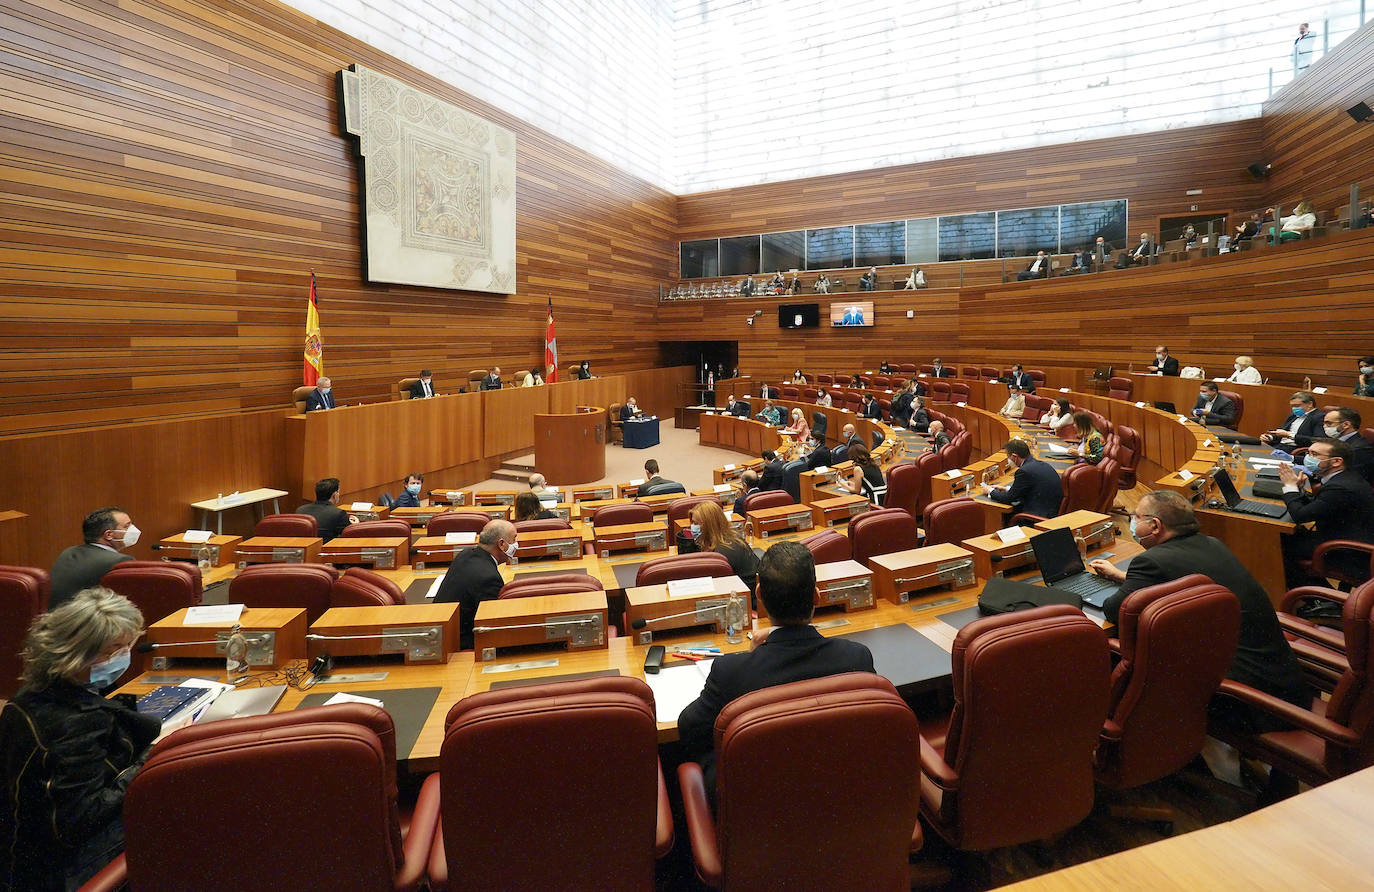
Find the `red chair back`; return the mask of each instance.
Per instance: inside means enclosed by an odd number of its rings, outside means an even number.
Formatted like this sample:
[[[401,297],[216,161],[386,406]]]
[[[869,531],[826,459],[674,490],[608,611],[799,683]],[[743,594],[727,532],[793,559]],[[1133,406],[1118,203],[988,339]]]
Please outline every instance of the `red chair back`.
[[[1126,401],[1130,401],[1133,393],[1133,383],[1132,379],[1124,377],[1110,377],[1108,384],[1108,398]]]
[[[1341,675],[1326,707],[1326,716],[1330,721],[1348,727],[1358,735],[1361,744],[1353,751],[1326,744],[1322,762],[1329,774],[1336,776],[1374,764],[1374,680],[1371,675],[1374,665],[1370,658],[1370,646],[1374,622],[1374,580],[1360,586],[1347,598],[1342,615],[1349,670]]]
[[[367,569],[354,567],[347,570],[334,584],[331,590],[330,607],[390,606],[405,603],[403,593],[397,584],[379,574]]]
[[[738,698],[722,710],[715,724],[717,832],[725,888],[903,889],[910,886],[908,861],[920,800],[919,733],[916,718],[887,679],[867,673],[850,673],[764,688]],[[815,752],[864,752],[864,759],[849,760],[829,773],[815,771]],[[777,795],[787,790],[788,807],[779,810]]]
[[[1064,490],[1064,494],[1060,509],[1060,514],[1081,510],[1096,511],[1102,494],[1103,472],[1099,466],[1084,464],[1075,464],[1066,469],[1061,478]]]
[[[677,499],[668,504],[667,518],[671,530],[676,520],[687,520],[696,505],[708,502],[719,502],[715,496],[704,495],[706,496],[689,496]]]
[[[1241,607],[1235,595],[1198,573],[1130,593],[1121,605],[1118,626],[1121,658],[1113,672],[1110,710],[1097,753],[1097,781],[1116,789],[1138,786],[1166,776],[1185,766],[1200,752],[1207,732],[1208,706],[1233,659],[1239,638]]]
[[[345,527],[341,536],[359,538],[404,538],[408,540],[411,538],[411,526],[408,521],[401,519],[385,519],[356,523]]]
[[[317,888],[326,876],[330,890],[405,889],[397,879],[406,864],[397,801],[395,733],[390,715],[373,705],[350,703],[188,726],[159,743],[128,787],[123,809],[128,875],[132,889],[194,888],[211,892],[274,888],[295,889]],[[408,872],[417,878],[422,874],[423,856],[415,852]],[[245,827],[226,825],[226,816],[253,816]],[[190,802],[215,802],[215,808],[186,808]],[[225,845],[239,856],[226,858]]]
[[[651,506],[641,503],[602,506],[594,511],[591,518],[592,525],[606,527],[653,522],[653,510]]]
[[[961,377],[973,379],[980,377],[980,370],[978,366],[963,365],[959,367],[959,373]]]
[[[243,569],[229,582],[228,595],[229,603],[241,603],[250,608],[305,608],[307,615],[307,625],[312,624],[331,606],[331,595],[334,583],[340,574],[330,566],[322,564],[267,564],[251,565]]]
[[[644,562],[637,570],[635,584],[637,586],[660,584],[675,580],[703,577],[727,577],[735,574],[726,555],[714,552],[697,552],[693,553],[661,557]]]
[[[267,515],[255,525],[253,536],[260,537],[313,538],[319,536],[318,523],[314,515],[295,513]]]
[[[935,379],[929,384],[930,394],[930,400],[938,402],[950,402],[950,382],[943,379]]]
[[[1117,445],[1116,452],[1112,457],[1116,459],[1119,464],[1121,471],[1119,486],[1128,490],[1134,488],[1137,482],[1136,473],[1139,457],[1139,434],[1134,428],[1123,425],[1117,425],[1115,431],[1117,438]]]
[[[1239,392],[1231,391],[1219,390],[1220,394],[1230,399],[1234,405],[1235,409],[1235,415],[1233,423],[1228,426],[1231,429],[1238,430],[1244,413],[1244,399]]]
[[[1100,493],[1095,510],[1100,513],[1111,513],[1118,492],[1120,481],[1120,465],[1114,458],[1106,457],[1097,465],[1101,472]]]
[[[849,528],[853,560],[867,566],[873,556],[902,551],[916,547],[917,526],[913,516],[898,508],[884,508],[871,510],[857,516],[850,521]]]
[[[848,537],[832,529],[828,529],[802,540],[802,544],[806,546],[811,553],[816,564],[850,560],[852,556],[851,543]]]
[[[919,472],[918,489],[915,515],[921,517],[933,498],[932,485],[932,478],[941,472],[942,464],[940,456],[934,453],[923,453],[916,458],[915,465]]]
[[[1001,374],[996,367],[982,366],[979,370],[980,377],[991,379],[997,379]]]
[[[557,518],[549,518],[545,519],[534,519],[514,522],[514,528],[519,532],[563,531],[572,529],[571,524],[567,521]]]
[[[797,400],[800,395],[800,391],[797,386],[789,385],[781,387],[782,398],[792,400]]]
[[[591,575],[583,573],[564,573],[560,574],[539,575],[523,579],[517,578],[506,584],[499,590],[499,599],[541,596],[570,593],[603,591],[604,587],[600,581]]]
[[[50,596],[50,580],[48,571],[36,568],[17,566],[0,566],[0,700],[10,699],[17,692],[23,667],[21,654],[28,629],[33,619],[47,609]]]
[[[457,532],[468,532],[480,534],[482,530],[491,519],[486,513],[473,511],[444,512],[432,518],[426,526],[426,536],[439,536]]]
[[[968,402],[971,395],[970,386],[966,383],[957,381],[950,384],[950,401],[955,402]]]
[[[916,518],[916,506],[921,484],[921,473],[916,464],[912,463],[894,465],[887,473],[887,492],[882,504],[887,508],[899,508]]]
[[[197,566],[185,563],[134,560],[121,562],[112,567],[101,580],[101,584],[126,597],[137,606],[143,615],[145,626],[156,622],[183,608],[199,605],[202,601],[202,578]]]
[[[941,544],[958,544],[967,539],[985,535],[985,513],[977,502],[966,497],[938,501],[930,504],[924,514],[925,537],[923,546],[931,546]]]
[[[790,494],[783,490],[766,490],[747,495],[742,506],[746,514],[750,511],[765,508],[787,506],[795,504]]]
[[[609,677],[521,687],[472,695],[457,703],[448,714],[440,761],[443,852],[451,885],[467,889],[565,889],[644,890],[653,888],[660,775],[653,694],[645,683],[634,678]],[[535,802],[558,803],[540,814],[537,833],[532,832],[530,805]]]
[[[1059,605],[974,620],[957,633],[951,654],[954,703],[943,752],[943,762],[958,775],[952,791],[923,793],[922,811],[953,846],[969,850],[985,850],[1046,838],[1079,823],[1090,811],[1094,802],[1093,756],[1107,711],[1109,688],[1109,650],[1105,633],[1078,609]],[[1026,741],[1036,741],[1031,754]]]

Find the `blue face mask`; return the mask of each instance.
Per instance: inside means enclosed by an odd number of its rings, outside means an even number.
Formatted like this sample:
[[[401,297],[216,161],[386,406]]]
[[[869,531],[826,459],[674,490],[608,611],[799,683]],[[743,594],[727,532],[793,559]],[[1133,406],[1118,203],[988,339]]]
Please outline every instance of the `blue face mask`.
[[[1130,533],[1133,539],[1138,542],[1139,541],[1137,531],[1137,519],[1133,514],[1130,518]]]
[[[411,483],[406,485],[406,491],[412,495],[418,495],[421,489],[421,484],[417,483]]]
[[[1306,413],[1306,411],[1303,407],[1293,408],[1293,415],[1296,417],[1303,417]]]
[[[1307,453],[1303,458],[1303,466],[1308,473],[1313,476],[1319,476],[1321,472],[1320,468],[1322,460]]]
[[[701,531],[701,525],[694,523],[690,525],[690,530],[692,538],[694,539],[698,538]]]
[[[131,654],[129,649],[125,648],[118,651],[105,660],[94,663],[90,668],[90,683],[92,687],[99,688],[107,687],[122,675],[131,666]]]

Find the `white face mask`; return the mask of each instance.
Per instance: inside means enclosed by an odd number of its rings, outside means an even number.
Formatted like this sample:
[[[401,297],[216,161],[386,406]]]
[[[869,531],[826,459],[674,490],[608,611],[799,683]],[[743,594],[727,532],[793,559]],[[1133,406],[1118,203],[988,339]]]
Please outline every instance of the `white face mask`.
[[[505,548],[504,552],[509,561],[515,562],[516,557],[517,543],[513,540]]]
[[[1339,435],[1339,426],[1325,425],[1323,429],[1326,437],[1329,438],[1337,438]]]
[[[1233,367],[1234,367],[1234,370],[1238,372],[1242,369],[1242,365],[1238,363],[1235,363]]]
[[[135,524],[131,523],[123,532],[123,536],[122,541],[112,543],[113,547],[121,549],[128,549],[136,545],[139,540],[141,532]]]
[[[332,388],[328,387],[323,387],[318,389],[322,395],[328,395],[331,391]]]

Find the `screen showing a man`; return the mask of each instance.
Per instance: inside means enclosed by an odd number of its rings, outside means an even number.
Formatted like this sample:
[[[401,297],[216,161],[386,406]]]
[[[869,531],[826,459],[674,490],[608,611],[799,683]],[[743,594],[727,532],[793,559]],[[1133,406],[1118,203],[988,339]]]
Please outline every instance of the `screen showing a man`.
[[[874,303],[870,301],[858,301],[854,302],[831,304],[830,311],[831,322],[833,327],[850,326],[872,326],[874,317]]]

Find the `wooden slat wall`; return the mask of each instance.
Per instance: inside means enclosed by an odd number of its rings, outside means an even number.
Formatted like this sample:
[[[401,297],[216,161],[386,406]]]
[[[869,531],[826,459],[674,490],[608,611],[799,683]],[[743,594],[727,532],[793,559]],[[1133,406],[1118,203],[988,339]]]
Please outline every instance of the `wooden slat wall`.
[[[0,51],[0,280],[0,434],[283,405],[300,379],[305,300],[311,268],[318,272],[326,363],[342,403],[387,398],[398,379],[430,366],[441,388],[456,388],[468,369],[498,363],[511,370],[542,362],[546,300],[553,297],[563,359],[590,358],[599,375],[657,365],[657,344],[642,334],[653,321],[653,295],[675,268],[674,197],[273,0],[38,0],[5,9],[6,37]],[[335,74],[354,61],[385,72],[516,131],[518,151],[517,297],[367,284],[362,279],[357,175],[351,142],[338,129]]]
[[[679,196],[677,203],[681,240],[1077,202],[1128,198],[1129,232],[1154,231],[1159,217],[1187,212],[1192,203],[1204,210],[1252,210],[1260,201],[1260,187],[1245,170],[1259,151],[1260,123],[1253,120],[1096,140]],[[1190,198],[1185,191],[1202,187],[1204,195]]]
[[[1370,21],[1281,90],[1263,106],[1263,158],[1274,166],[1265,189],[1266,202],[1290,209],[1300,200],[1307,199],[1320,211],[1331,211],[1348,203],[1350,183],[1360,182],[1362,202],[1374,199],[1374,122],[1356,123],[1345,110],[1374,97],[1374,21]]]

